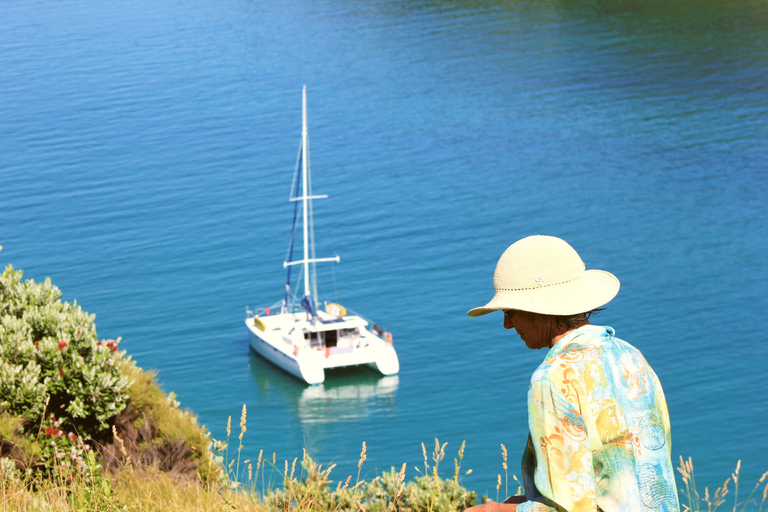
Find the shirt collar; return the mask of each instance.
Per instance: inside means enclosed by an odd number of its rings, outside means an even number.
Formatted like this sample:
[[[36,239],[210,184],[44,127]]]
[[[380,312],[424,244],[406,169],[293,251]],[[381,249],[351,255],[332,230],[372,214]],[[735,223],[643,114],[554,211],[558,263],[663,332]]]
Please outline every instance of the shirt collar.
[[[551,359],[557,356],[570,344],[580,338],[585,337],[584,341],[597,338],[605,335],[612,336],[616,333],[613,328],[608,326],[601,326],[588,324],[581,327],[570,332],[561,338],[550,350],[545,358],[545,360]]]

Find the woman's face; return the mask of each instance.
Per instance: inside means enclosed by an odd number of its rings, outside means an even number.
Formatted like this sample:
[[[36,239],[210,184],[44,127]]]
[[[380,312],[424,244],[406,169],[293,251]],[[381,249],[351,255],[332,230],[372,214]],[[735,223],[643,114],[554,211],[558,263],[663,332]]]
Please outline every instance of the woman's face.
[[[544,315],[517,310],[504,310],[504,328],[509,329],[514,328],[529,349],[533,349],[550,348],[553,338],[553,328],[551,319]]]

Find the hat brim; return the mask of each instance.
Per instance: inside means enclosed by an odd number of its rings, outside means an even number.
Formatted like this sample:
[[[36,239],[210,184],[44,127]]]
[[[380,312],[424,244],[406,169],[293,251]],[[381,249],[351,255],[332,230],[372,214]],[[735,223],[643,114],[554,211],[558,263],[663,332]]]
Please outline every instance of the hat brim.
[[[497,290],[492,300],[484,306],[475,308],[469,311],[468,315],[472,317],[481,316],[499,310],[512,309],[550,315],[562,316],[583,313],[605,305],[617,295],[620,287],[620,282],[613,274],[600,270],[593,269],[585,271],[581,278],[561,284],[522,290]]]

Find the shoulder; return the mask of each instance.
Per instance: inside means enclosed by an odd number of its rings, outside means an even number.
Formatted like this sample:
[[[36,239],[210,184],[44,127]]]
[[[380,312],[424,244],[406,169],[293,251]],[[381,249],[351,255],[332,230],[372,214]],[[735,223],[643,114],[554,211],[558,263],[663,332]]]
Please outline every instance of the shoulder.
[[[615,358],[618,352],[622,351],[623,347],[632,346],[613,336],[614,330],[609,327],[587,325],[572,332],[562,339],[550,350],[545,359],[533,374],[531,380],[531,386],[547,385],[560,389],[564,389],[586,378],[602,380],[600,369],[606,361]]]

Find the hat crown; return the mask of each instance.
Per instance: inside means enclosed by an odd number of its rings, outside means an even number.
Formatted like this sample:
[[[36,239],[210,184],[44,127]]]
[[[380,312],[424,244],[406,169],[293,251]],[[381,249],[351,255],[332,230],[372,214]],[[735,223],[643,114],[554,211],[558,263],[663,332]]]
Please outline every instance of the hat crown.
[[[494,288],[498,291],[502,290],[507,291],[535,289],[564,283],[578,279],[584,275],[586,268],[584,263],[575,250],[565,241],[556,237],[540,235],[527,237],[509,246],[498,261],[494,275]]]

